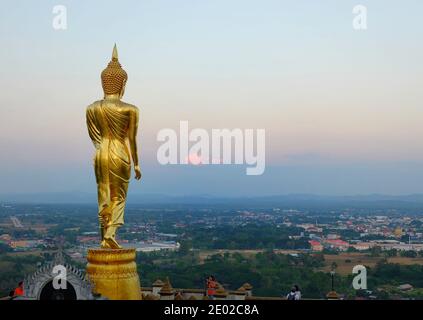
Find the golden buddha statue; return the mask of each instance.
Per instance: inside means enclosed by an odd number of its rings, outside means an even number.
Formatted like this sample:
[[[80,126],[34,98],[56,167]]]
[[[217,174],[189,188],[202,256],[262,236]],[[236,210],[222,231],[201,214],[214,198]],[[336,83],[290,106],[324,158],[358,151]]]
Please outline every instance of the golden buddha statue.
[[[87,108],[86,118],[89,135],[96,149],[94,160],[94,165],[98,191],[98,213],[101,231],[101,247],[107,249],[118,249],[122,248],[115,239],[117,228],[124,224],[124,213],[131,168],[131,156],[134,167],[136,180],[141,179],[141,171],[138,163],[137,142],[136,138],[139,118],[138,108],[122,101],[128,76],[119,63],[116,44],[113,49],[112,59],[101,75],[102,85],[104,93],[104,99],[93,103]]]

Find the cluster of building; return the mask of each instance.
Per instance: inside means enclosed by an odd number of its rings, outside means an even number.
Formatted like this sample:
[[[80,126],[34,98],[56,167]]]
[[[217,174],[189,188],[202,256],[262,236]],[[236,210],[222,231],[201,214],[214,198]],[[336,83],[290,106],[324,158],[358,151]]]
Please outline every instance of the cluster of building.
[[[301,233],[301,237],[307,237],[312,251],[319,252],[325,249],[341,251],[346,251],[351,248],[360,251],[370,250],[375,247],[379,247],[383,250],[414,251],[423,251],[423,221],[420,219],[414,220],[408,217],[368,216],[370,217],[357,216],[344,216],[342,214],[336,222],[329,224],[310,224],[312,223],[296,225],[305,231]],[[351,236],[347,239],[342,239],[341,234],[347,234],[350,230],[355,236]]]
[[[15,250],[23,250],[21,251],[30,250],[36,248],[40,246],[44,246],[46,243],[46,241],[42,239],[13,239],[10,234],[3,234],[1,235],[0,236],[0,243],[2,243],[6,245]]]

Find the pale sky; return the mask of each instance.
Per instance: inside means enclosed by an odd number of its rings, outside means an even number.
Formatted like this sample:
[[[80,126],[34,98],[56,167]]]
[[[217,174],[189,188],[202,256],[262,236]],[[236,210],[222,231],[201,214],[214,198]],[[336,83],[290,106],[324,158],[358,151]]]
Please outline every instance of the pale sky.
[[[118,45],[120,61],[130,76],[124,100],[140,107],[141,117],[139,140],[144,181],[130,185],[131,192],[176,194],[257,195],[285,193],[347,194],[374,193],[402,194],[423,192],[423,89],[423,43],[422,0],[393,1],[307,0],[218,0],[64,1],[2,0],[0,16],[0,82],[2,97],[0,104],[0,193],[59,191],[96,191],[91,163],[93,148],[85,127],[85,107],[102,96],[100,72],[109,62],[114,42]],[[262,177],[245,177],[245,166],[187,167],[174,166],[164,167],[156,163],[157,133],[162,128],[177,128],[180,120],[188,120],[192,128],[266,128],[267,169]],[[368,31],[357,31],[352,28],[353,7],[358,4],[366,5],[368,10]],[[66,5],[68,29],[64,31],[53,30],[53,8],[56,4]]]

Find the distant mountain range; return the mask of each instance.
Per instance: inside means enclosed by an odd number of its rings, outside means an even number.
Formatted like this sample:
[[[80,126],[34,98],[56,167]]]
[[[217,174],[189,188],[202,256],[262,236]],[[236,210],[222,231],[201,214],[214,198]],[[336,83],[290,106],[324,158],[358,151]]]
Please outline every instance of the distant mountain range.
[[[164,205],[209,206],[232,206],[240,208],[257,207],[312,208],[329,208],[338,207],[365,208],[396,209],[400,208],[409,209],[423,209],[423,194],[399,195],[395,196],[391,195],[372,194],[368,195],[338,196],[317,195],[309,194],[294,194],[253,197],[227,197],[206,195],[173,196],[158,194],[130,194],[128,198],[128,205],[145,205],[160,206]],[[96,204],[96,195],[92,193],[72,192],[62,193],[39,193],[17,194],[0,194],[0,201],[6,203],[50,204]]]

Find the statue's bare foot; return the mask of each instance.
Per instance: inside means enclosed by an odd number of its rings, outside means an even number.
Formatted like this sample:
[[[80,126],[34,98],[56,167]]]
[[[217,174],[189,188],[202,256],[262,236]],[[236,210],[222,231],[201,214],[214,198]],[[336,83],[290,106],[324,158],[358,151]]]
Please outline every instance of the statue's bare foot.
[[[109,244],[106,240],[102,240],[101,244],[101,248],[106,249],[111,249],[110,245]]]
[[[117,242],[114,237],[105,237],[103,241],[104,241],[107,246],[107,248],[114,249],[122,249],[122,248]]]
[[[111,226],[106,229],[106,232],[103,239],[103,242],[105,242],[105,246],[108,246],[108,248],[115,249],[120,249],[122,248],[117,242],[115,238],[116,230],[117,229],[115,226]]]

